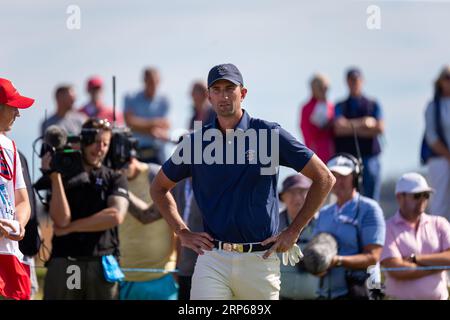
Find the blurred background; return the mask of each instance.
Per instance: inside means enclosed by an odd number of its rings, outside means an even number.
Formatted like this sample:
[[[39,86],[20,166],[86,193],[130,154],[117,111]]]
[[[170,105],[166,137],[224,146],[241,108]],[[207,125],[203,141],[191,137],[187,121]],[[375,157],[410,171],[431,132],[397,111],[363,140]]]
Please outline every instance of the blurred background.
[[[330,80],[329,99],[334,102],[347,96],[344,73],[348,66],[358,66],[364,73],[366,95],[377,99],[383,110],[386,128],[383,140],[382,165],[382,205],[387,217],[395,210],[393,183],[400,174],[413,170],[423,171],[419,162],[419,149],[424,127],[424,108],[432,96],[432,84],[443,65],[449,62],[450,50],[446,38],[450,8],[450,1],[293,1],[255,0],[218,2],[205,0],[129,1],[118,3],[107,1],[57,1],[18,1],[2,6],[0,24],[0,72],[1,76],[12,80],[21,93],[36,99],[34,106],[22,113],[10,134],[31,163],[31,143],[39,134],[39,127],[46,111],[50,116],[55,111],[54,90],[58,84],[69,83],[75,86],[77,108],[88,102],[84,84],[89,76],[100,75],[105,81],[104,101],[112,106],[111,76],[117,76],[117,108],[122,111],[124,94],[142,89],[142,69],[147,66],[157,66],[161,75],[160,92],[169,97],[171,129],[186,128],[191,113],[190,90],[193,80],[205,79],[210,68],[219,63],[232,62],[240,68],[249,92],[243,106],[253,116],[277,122],[302,141],[299,125],[300,106],[309,98],[309,80],[314,72],[323,72]],[[366,21],[371,17],[366,8],[374,4],[380,9],[380,29],[369,29]],[[71,4],[80,9],[80,29],[70,30],[66,24],[72,13],[67,11]],[[287,169],[281,169],[280,180],[291,172]]]

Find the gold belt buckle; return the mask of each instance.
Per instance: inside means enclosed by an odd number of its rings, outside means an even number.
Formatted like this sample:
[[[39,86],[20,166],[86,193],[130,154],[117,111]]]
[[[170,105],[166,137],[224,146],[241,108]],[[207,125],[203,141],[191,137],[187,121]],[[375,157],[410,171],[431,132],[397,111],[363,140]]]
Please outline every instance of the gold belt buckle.
[[[223,243],[222,246],[222,250],[231,252],[233,249],[232,244],[230,243]]]
[[[222,250],[227,251],[229,252],[234,251],[241,253],[243,253],[244,249],[243,251],[244,247],[243,244],[237,244],[227,243],[223,243],[222,246]]]

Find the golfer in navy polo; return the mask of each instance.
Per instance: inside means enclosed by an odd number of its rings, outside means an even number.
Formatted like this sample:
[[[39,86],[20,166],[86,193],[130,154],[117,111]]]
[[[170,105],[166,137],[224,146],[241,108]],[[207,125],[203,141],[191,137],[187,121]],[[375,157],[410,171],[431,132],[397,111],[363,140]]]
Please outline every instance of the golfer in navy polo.
[[[277,124],[251,117],[241,106],[247,94],[240,71],[233,64],[223,64],[211,68],[208,77],[208,89],[209,99],[217,115],[215,121],[194,131],[191,135],[185,137],[169,160],[164,164],[151,186],[151,195],[163,216],[174,230],[183,245],[199,253],[192,280],[191,299],[278,299],[280,287],[280,260],[274,252],[288,252],[295,262],[299,260],[294,245],[303,229],[323,203],[335,180],[332,174],[317,156]],[[279,213],[277,195],[278,165],[290,167],[310,178],[313,182],[304,205],[291,225],[278,234]],[[195,198],[202,212],[205,232],[191,232],[182,219],[170,191],[179,181],[192,176],[192,184]]]

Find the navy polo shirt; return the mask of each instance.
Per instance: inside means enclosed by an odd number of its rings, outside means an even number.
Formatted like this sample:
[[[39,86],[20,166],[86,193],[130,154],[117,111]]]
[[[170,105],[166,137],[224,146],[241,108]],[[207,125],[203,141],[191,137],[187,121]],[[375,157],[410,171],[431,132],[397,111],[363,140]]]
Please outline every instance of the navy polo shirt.
[[[285,130],[281,128],[279,124],[253,118],[244,110],[243,116],[234,130],[249,134],[256,131],[256,149],[254,144],[245,139],[245,146],[240,149],[238,143],[231,144],[234,148],[234,162],[226,160],[227,148],[232,136],[224,135],[208,140],[209,132],[219,132],[217,119],[212,123],[201,128],[183,140],[169,160],[164,163],[162,170],[169,179],[176,182],[191,176],[194,195],[203,216],[205,231],[218,240],[236,243],[260,242],[277,233],[279,221],[279,213],[277,191],[278,170],[269,175],[261,174],[261,169],[271,167],[258,153],[269,155],[271,159],[279,158],[279,165],[290,167],[298,172],[302,170],[313,155],[312,151],[306,147]],[[223,161],[218,161],[214,163],[202,161],[198,163],[199,153],[206,154],[211,150],[213,143],[220,148],[210,154],[218,155],[223,151]],[[197,162],[193,151],[187,158],[191,161],[178,161],[174,158],[175,154],[185,155],[183,147],[194,149],[197,144]],[[245,163],[237,163],[238,152],[244,152]],[[272,152],[273,138],[278,140],[278,148]],[[278,132],[274,137],[270,132]],[[267,132],[264,136],[259,132]],[[198,142],[200,137],[200,149]]]
[[[350,96],[344,101],[337,103],[335,107],[335,117],[336,119],[342,116],[348,119],[363,118],[361,117],[370,116],[378,120],[382,120],[382,109],[376,101],[369,99],[364,96],[354,97]],[[364,157],[368,157],[378,155],[381,151],[381,147],[377,137],[370,138],[357,136],[357,138],[361,154]],[[353,135],[353,134],[346,136],[335,136],[335,145],[336,153],[341,152],[347,152],[357,157],[357,153]]]

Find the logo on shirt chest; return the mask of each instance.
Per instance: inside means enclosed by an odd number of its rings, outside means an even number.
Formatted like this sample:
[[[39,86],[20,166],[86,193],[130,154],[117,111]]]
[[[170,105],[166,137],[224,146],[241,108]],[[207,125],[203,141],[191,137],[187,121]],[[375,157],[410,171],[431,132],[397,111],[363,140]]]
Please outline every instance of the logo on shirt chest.
[[[254,150],[249,150],[245,152],[245,157],[247,161],[251,162],[255,160],[256,155],[256,151]]]

